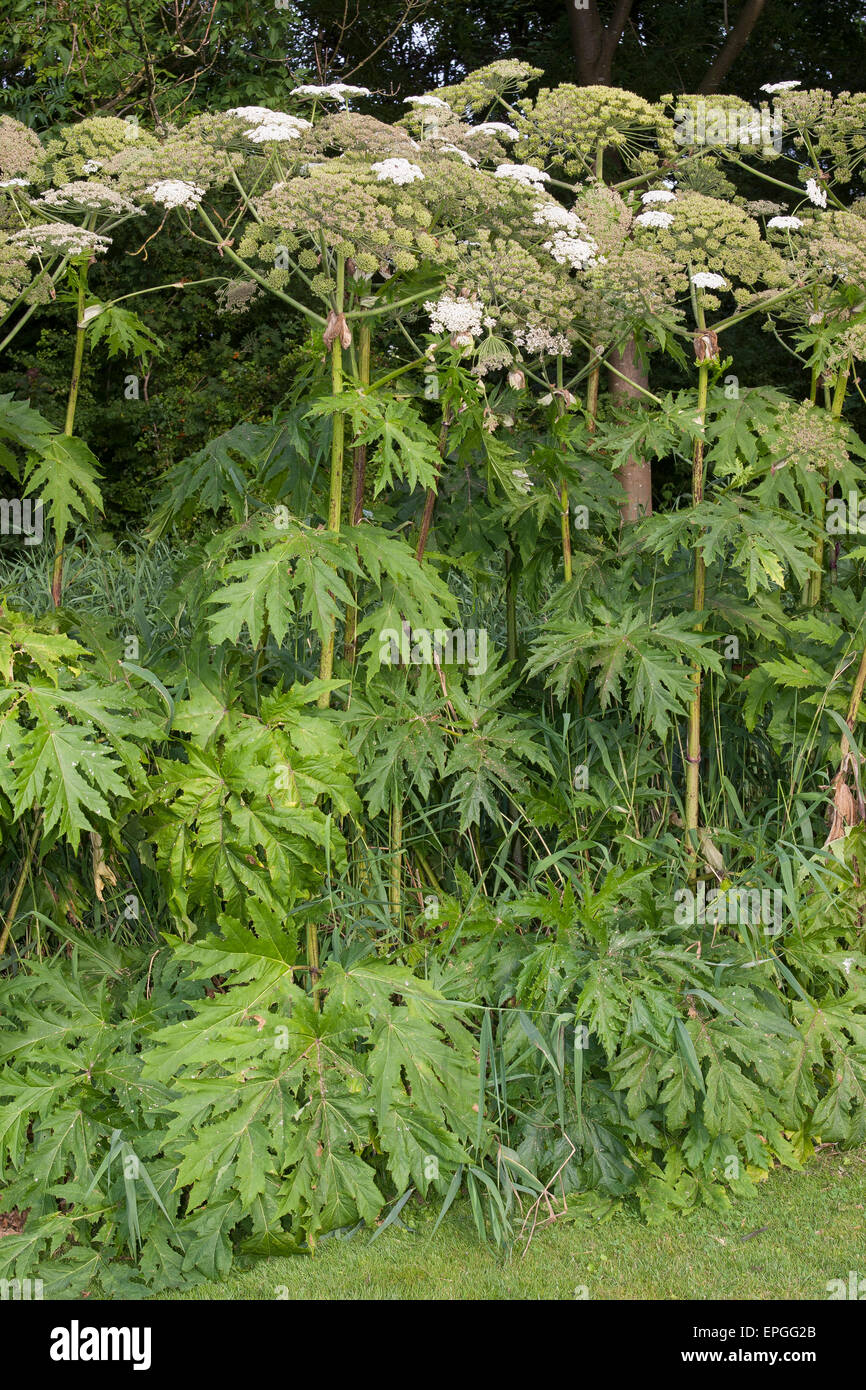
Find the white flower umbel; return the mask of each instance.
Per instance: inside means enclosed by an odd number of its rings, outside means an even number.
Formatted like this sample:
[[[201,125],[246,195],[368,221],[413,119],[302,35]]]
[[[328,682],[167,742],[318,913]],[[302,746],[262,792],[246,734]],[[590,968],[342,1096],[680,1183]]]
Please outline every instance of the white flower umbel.
[[[294,88],[291,93],[292,96],[310,99],[345,101],[349,96],[371,96],[370,90],[364,87],[340,83],[334,83],[325,85],[304,85]]]
[[[496,177],[508,178],[528,187],[535,187],[549,179],[549,175],[532,165],[520,164],[500,164],[494,172]]]
[[[801,85],[800,80],[788,80],[775,83],[763,84],[759,90],[772,94],[795,89]]]
[[[576,270],[588,268],[597,264],[596,255],[598,248],[596,243],[591,239],[578,238],[563,231],[555,233],[552,239],[544,243],[544,247],[558,264],[567,265]]]
[[[22,178],[13,178],[8,180],[0,182],[0,188],[21,187],[30,187],[30,181]]]
[[[415,181],[424,179],[423,171],[416,165],[403,158],[394,157],[372,164],[371,168],[380,182],[384,181],[399,185],[410,184]]]
[[[9,239],[11,243],[25,247],[32,254],[61,254],[71,256],[87,254],[96,255],[105,253],[111,244],[112,239],[63,221],[30,226],[15,233]]]
[[[530,354],[567,356],[571,350],[571,346],[565,334],[551,333],[546,327],[536,324],[525,330],[519,330],[514,334],[515,342]]]
[[[728,283],[724,276],[712,272],[702,271],[691,276],[692,284],[697,288],[711,290],[722,290],[727,288]]]
[[[792,215],[781,215],[772,217],[767,224],[768,228],[783,230],[795,230],[800,228],[804,225],[801,219]]]
[[[441,99],[431,95],[420,95],[418,96],[411,96],[403,99],[404,103],[426,108],[443,108],[446,110],[451,110],[447,102]]]
[[[127,214],[140,214],[142,210],[114,189],[97,182],[83,181],[76,181],[62,185],[58,188],[48,190],[37,199],[33,200],[35,206],[43,206],[63,209],[73,207],[107,211],[120,215]]]
[[[483,328],[482,321],[485,315],[485,307],[482,302],[463,297],[455,298],[447,293],[437,301],[427,301],[424,306],[431,319],[431,331],[436,334],[449,333],[464,340],[468,336],[470,340],[481,335]]]
[[[822,188],[814,178],[807,179],[805,187],[806,194],[810,202],[819,208],[826,209],[827,205],[827,194],[826,190]]]
[[[498,122],[486,122],[473,127],[473,133],[479,133],[487,135],[495,135],[506,140],[515,140],[523,137],[517,129],[506,123]]]
[[[638,215],[635,219],[635,224],[644,227],[666,228],[673,224],[674,218],[672,214],[663,211],[653,210],[648,210]]]
[[[83,174],[88,175],[98,172],[103,166],[103,161],[90,158],[83,165]]]
[[[642,195],[642,204],[647,205],[658,203],[666,203],[674,200],[674,193],[666,189],[659,189],[655,190],[649,190]]]
[[[447,143],[439,147],[439,153],[448,153],[457,155],[465,164],[471,167],[477,167],[479,162],[466,152],[453,144]]]
[[[246,132],[248,139],[255,143],[262,143],[268,141],[288,141],[300,138],[300,133],[298,129],[281,121],[273,121],[260,123],[252,129]]]
[[[298,117],[288,113],[274,111],[269,108],[257,106],[247,106],[230,109],[227,114],[240,119],[248,124],[257,125],[274,123],[287,125],[299,131],[312,128],[312,123],[304,118]]]
[[[533,212],[533,221],[536,225],[549,227],[573,235],[586,232],[586,226],[576,214],[555,201],[537,204]]]
[[[204,196],[205,190],[196,184],[179,180],[162,180],[147,187],[145,191],[156,203],[168,209],[180,207],[191,209],[201,202]]]

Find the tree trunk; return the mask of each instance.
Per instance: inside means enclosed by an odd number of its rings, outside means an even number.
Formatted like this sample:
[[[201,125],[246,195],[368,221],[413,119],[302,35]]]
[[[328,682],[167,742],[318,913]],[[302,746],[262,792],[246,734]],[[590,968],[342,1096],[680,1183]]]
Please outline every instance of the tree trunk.
[[[648,385],[648,374],[636,359],[636,341],[631,337],[621,351],[613,350],[609,356],[610,371],[609,384],[612,401],[616,404],[641,399]],[[634,522],[652,513],[652,469],[650,461],[631,457],[616,473],[617,478],[625,490],[627,496],[621,506],[622,523]]]
[[[617,0],[611,20],[607,27],[602,24],[596,0],[566,0],[574,59],[576,64],[579,85],[610,85],[613,58],[631,11],[633,0]]]
[[[768,0],[746,0],[734,27],[729,34],[721,50],[697,89],[700,93],[709,94],[717,92],[740,53],[745,46]]]

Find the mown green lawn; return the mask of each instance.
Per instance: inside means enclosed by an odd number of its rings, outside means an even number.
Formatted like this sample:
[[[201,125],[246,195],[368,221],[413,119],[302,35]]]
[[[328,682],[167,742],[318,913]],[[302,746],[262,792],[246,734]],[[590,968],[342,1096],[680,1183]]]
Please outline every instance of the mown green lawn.
[[[827,1280],[847,1278],[852,1269],[866,1279],[866,1152],[865,1148],[841,1155],[825,1152],[800,1173],[775,1172],[750,1201],[739,1202],[724,1216],[704,1211],[660,1228],[649,1227],[629,1213],[619,1212],[601,1223],[582,1217],[535,1233],[524,1255],[518,1249],[508,1261],[489,1252],[476,1239],[468,1209],[453,1209],[434,1237],[430,1235],[434,1216],[407,1203],[402,1215],[417,1228],[414,1232],[390,1227],[371,1246],[369,1233],[360,1232],[350,1240],[330,1238],[319,1243],[315,1256],[263,1260],[217,1284],[207,1284],[165,1298],[247,1300],[278,1299],[574,1299],[583,1285],[590,1299],[827,1299]]]

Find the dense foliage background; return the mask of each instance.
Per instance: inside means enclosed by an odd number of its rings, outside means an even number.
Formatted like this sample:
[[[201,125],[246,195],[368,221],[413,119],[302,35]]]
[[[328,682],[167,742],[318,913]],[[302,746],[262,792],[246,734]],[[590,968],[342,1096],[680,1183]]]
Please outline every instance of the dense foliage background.
[[[398,1220],[414,1195],[443,1212],[464,1191],[481,1237],[508,1250],[544,1221],[633,1201],[649,1219],[747,1194],[772,1168],[866,1136],[861,713],[866,671],[861,359],[866,355],[866,97],[856,91],[864,38],[860,5],[627,3],[603,7],[387,3],[364,14],[336,5],[197,3],[12,6],[0,83],[0,908],[1,1206],[17,1231],[0,1242],[1,1276],[44,1278],[47,1293],[134,1294],[224,1272],[233,1259],[310,1250],[323,1235]]]

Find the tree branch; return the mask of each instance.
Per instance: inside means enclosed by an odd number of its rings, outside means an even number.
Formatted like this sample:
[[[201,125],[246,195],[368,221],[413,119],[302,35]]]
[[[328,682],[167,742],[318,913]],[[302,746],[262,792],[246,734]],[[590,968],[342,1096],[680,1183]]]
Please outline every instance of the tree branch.
[[[698,88],[698,92],[708,94],[717,92],[740,53],[748,41],[755,26],[768,0],[746,0],[734,27],[721,50],[704,77]]]

